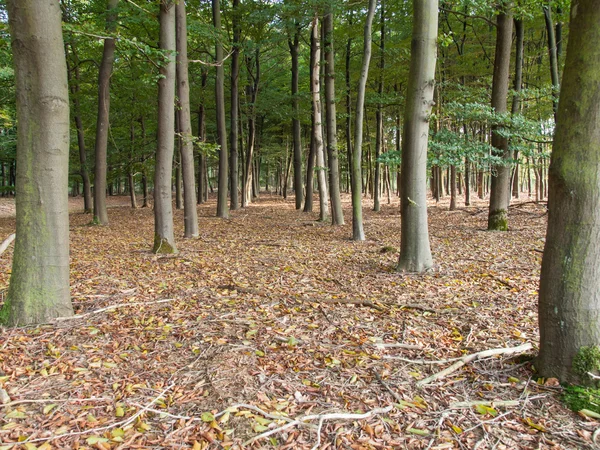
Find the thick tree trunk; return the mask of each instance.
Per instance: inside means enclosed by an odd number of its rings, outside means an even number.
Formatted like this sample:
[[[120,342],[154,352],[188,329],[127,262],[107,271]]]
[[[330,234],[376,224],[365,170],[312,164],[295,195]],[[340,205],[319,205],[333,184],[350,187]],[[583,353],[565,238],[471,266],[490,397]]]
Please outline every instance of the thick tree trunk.
[[[352,184],[353,240],[357,241],[361,241],[365,240],[362,213],[362,169],[361,171],[362,157],[363,124],[364,112],[364,105],[365,93],[371,55],[371,45],[372,41],[371,34],[373,18],[375,13],[376,0],[369,0],[369,5],[364,30],[363,59],[361,71],[357,91],[354,138],[354,145],[352,157]]]
[[[179,137],[181,153],[180,157],[183,180],[184,210],[184,238],[198,237],[199,232],[196,205],[196,187],[191,119],[189,91],[186,12],[184,0],[176,3],[177,76],[177,88],[179,107],[178,111],[179,121]]]
[[[174,239],[171,183],[174,147],[174,134],[175,116],[174,112],[176,75],[175,50],[176,46],[175,37],[175,2],[163,0],[160,6],[160,36],[159,45],[161,49],[166,52],[168,60],[160,69],[161,78],[158,83],[158,130],[154,188],[154,205],[155,229],[153,253],[173,253],[177,252]]]
[[[291,81],[292,107],[292,124],[294,171],[294,181],[295,203],[296,209],[299,210],[302,208],[303,198],[303,185],[302,162],[301,131],[299,115],[299,100],[298,96],[299,82],[299,63],[298,61],[300,28],[297,23],[293,40],[288,41],[291,57],[292,66],[291,70],[292,74]]]
[[[379,159],[382,152],[384,138],[383,121],[383,107],[382,100],[384,83],[385,57],[385,0],[381,0],[380,13],[380,65],[379,63],[380,70],[378,86],[378,91],[379,99],[376,112],[376,141],[375,158],[374,193],[373,197],[374,201],[373,211],[380,211],[380,199],[381,191],[380,187],[381,181],[381,165]]]
[[[46,322],[56,317],[73,315],[69,286],[69,227],[68,204],[69,116],[68,81],[61,24],[61,12],[58,2],[40,2],[36,0],[11,0],[7,3],[15,72],[17,120],[19,125],[17,133],[16,216],[16,239],[8,295],[0,314],[0,322],[12,326]]]
[[[239,188],[238,157],[238,136],[239,90],[239,62],[240,50],[241,28],[239,21],[239,0],[233,0],[232,8],[233,46],[231,58],[231,69],[230,124],[230,209],[235,210],[239,209],[239,197],[238,192]]]
[[[421,272],[433,266],[430,248],[427,217],[427,152],[429,128],[429,117],[433,103],[438,27],[438,0],[413,0],[413,9],[414,13],[411,49],[411,59],[407,91],[407,99],[404,122],[404,133],[402,143],[402,168],[401,181],[402,185],[401,212],[401,248],[398,266],[398,271]]]
[[[595,0],[573,0],[568,47],[557,119],[557,125],[550,167],[550,187],[548,229],[542,264],[539,305],[540,353],[535,366],[543,377],[557,377],[560,381],[578,384],[588,381],[573,369],[573,357],[585,346],[597,346],[600,342],[600,244],[598,238],[600,231],[600,128],[597,121],[600,116],[600,48],[597,44],[600,39],[600,8]]]
[[[217,38],[215,47],[216,69],[215,94],[217,131],[218,139],[218,143],[220,147],[219,156],[218,190],[217,205],[217,217],[224,218],[228,218],[229,214],[227,202],[228,180],[228,158],[227,135],[225,106],[224,83],[224,64],[223,47],[219,37]],[[221,25],[220,0],[212,0],[212,4],[213,24],[217,33],[221,33]]]
[[[329,166],[329,180],[331,201],[332,225],[343,225],[344,221],[340,191],[340,179],[339,158],[337,144],[337,129],[335,95],[335,59],[333,41],[333,13],[329,12],[324,18],[323,24],[325,37],[324,48],[326,65],[325,84],[326,115],[327,131],[327,151]]]
[[[325,171],[326,171],[324,155],[323,129],[322,118],[322,110],[320,90],[320,80],[319,73],[321,52],[320,50],[319,27],[318,17],[315,15],[312,25],[312,39],[314,55],[312,59],[313,63],[311,74],[311,84],[312,104],[314,120],[313,129],[317,169],[317,176],[319,195],[320,216],[319,220],[323,222],[327,220],[329,215],[329,207],[328,203],[329,199]]]
[[[110,108],[110,81],[114,59],[116,43],[115,39],[107,38],[104,42],[103,54],[100,66],[98,82],[98,107],[96,131],[95,156],[94,199],[94,223],[104,225],[108,225],[108,216],[106,206],[107,168],[107,154]],[[118,0],[108,0],[108,11],[106,28],[108,32],[114,32],[116,27],[117,19],[116,15],[113,11],[118,6]]]
[[[508,212],[511,188],[510,184],[511,170],[509,162],[511,156],[508,146],[508,139],[495,132],[495,129],[492,133],[492,143],[494,154],[504,160],[502,164],[493,165],[492,172],[488,221],[488,230],[508,231]],[[509,4],[506,11],[501,11],[497,18],[497,29],[496,48],[492,89],[492,107],[496,113],[501,114],[507,112],[507,103],[513,21]]]

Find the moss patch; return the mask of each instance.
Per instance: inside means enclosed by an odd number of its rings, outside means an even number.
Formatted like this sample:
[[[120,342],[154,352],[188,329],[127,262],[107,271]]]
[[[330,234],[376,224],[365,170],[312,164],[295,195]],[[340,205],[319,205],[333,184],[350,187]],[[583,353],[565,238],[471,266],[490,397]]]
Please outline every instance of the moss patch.
[[[160,254],[172,254],[177,253],[176,248],[168,242],[168,240],[163,238],[157,234],[155,234],[154,240],[153,253]]]
[[[490,213],[488,221],[488,230],[493,231],[508,231],[508,215],[506,210],[502,209],[503,210],[497,210]]]
[[[589,410],[600,414],[600,389],[574,385],[566,387],[562,397],[563,402],[572,410],[576,412],[580,411],[583,409]]]

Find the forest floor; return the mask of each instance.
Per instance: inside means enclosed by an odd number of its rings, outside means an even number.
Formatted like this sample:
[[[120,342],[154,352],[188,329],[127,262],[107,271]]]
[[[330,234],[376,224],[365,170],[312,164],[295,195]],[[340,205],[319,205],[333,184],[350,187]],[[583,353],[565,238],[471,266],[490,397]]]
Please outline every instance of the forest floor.
[[[263,193],[258,202],[224,220],[215,217],[215,199],[199,207],[200,238],[178,241],[179,253],[173,256],[152,255],[153,210],[130,208],[126,197],[109,199],[109,227],[89,226],[90,216],[75,211],[71,216],[71,294],[78,317],[35,327],[0,330],[0,411],[0,449],[98,448],[103,449],[163,448],[392,449],[592,449],[598,422],[577,415],[563,406],[557,381],[538,379],[530,360],[537,350],[537,289],[547,214],[543,206],[525,202],[510,208],[510,232],[486,232],[487,210],[483,202],[449,213],[446,202],[430,203],[429,214],[434,270],[418,276],[395,273],[400,238],[398,200],[374,214],[365,200],[365,243],[352,242],[349,197],[344,198],[346,226],[334,227],[314,221],[319,214],[296,212],[293,200]],[[9,200],[1,200],[0,240],[15,231]],[[476,358],[459,367],[456,360],[485,350],[518,347],[524,352]],[[12,248],[0,257],[0,289],[7,292]],[[455,364],[455,369],[424,385],[417,382]],[[183,212],[175,212],[176,236],[183,236]]]

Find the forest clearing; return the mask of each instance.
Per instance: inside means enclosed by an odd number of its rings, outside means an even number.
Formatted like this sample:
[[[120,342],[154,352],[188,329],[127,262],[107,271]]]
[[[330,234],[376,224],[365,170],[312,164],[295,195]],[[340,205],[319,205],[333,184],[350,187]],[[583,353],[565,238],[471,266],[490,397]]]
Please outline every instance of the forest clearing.
[[[90,215],[70,214],[71,264],[71,295],[77,316],[43,325],[3,330],[0,348],[0,392],[5,397],[0,416],[0,448],[184,448],[377,449],[592,448],[599,422],[576,415],[560,402],[561,389],[556,380],[538,380],[528,358],[537,352],[537,288],[547,215],[544,205],[523,200],[510,208],[511,230],[503,233],[486,231],[486,203],[476,199],[474,206],[449,212],[446,203],[429,201],[429,223],[435,268],[422,274],[397,274],[400,223],[398,199],[374,214],[365,202],[366,242],[350,241],[351,225],[333,227],[315,221],[319,214],[295,211],[293,200],[263,193],[259,201],[224,220],[214,217],[215,198],[198,208],[200,235],[198,239],[178,239],[178,255],[152,254],[153,210],[127,207],[129,197],[108,197],[111,227],[89,227]],[[486,350],[518,347],[530,343],[535,348],[515,355],[498,355],[471,362],[421,387],[417,382],[452,365],[457,359]],[[1,287],[8,287],[12,252],[11,248],[1,257]],[[14,232],[15,218],[0,218],[0,237]],[[176,236],[183,236],[182,211],[175,211]],[[345,211],[350,208],[350,197],[342,197]]]

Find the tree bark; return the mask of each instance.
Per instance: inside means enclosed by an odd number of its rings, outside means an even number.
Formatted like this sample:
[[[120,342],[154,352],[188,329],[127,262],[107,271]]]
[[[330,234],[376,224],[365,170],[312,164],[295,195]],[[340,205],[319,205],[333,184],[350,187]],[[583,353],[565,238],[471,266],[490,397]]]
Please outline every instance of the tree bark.
[[[375,13],[376,0],[369,0],[369,4],[364,31],[363,59],[360,77],[357,90],[357,96],[355,120],[354,141],[354,145],[352,157],[352,200],[353,222],[353,240],[357,241],[361,241],[365,240],[362,213],[362,169],[361,171],[362,157],[363,121],[364,113],[364,102],[366,86],[371,55],[371,45],[372,41],[371,34],[373,18]]]
[[[555,31],[551,10],[549,6],[543,6],[547,36],[547,41],[549,56],[551,81],[552,85],[553,109],[555,121],[556,123],[556,117],[558,106],[558,104],[560,85],[557,52],[557,47]]]
[[[175,117],[174,113],[176,74],[175,51],[176,47],[175,36],[175,3],[171,0],[162,0],[160,7],[160,38],[159,43],[160,49],[166,52],[168,60],[160,69],[161,78],[158,83],[158,132],[155,168],[154,197],[155,232],[153,249],[153,253],[176,253],[177,251],[174,238],[171,183],[174,147],[174,133]]]
[[[401,248],[398,266],[398,271],[421,272],[430,268],[433,264],[430,248],[427,217],[427,151],[429,128],[429,117],[433,103],[438,25],[438,0],[413,0],[413,9],[414,13],[410,64],[402,144],[401,203]]]
[[[68,80],[61,24],[61,12],[58,2],[40,2],[36,0],[9,0],[7,4],[15,73],[17,120],[19,125],[17,131],[16,218],[16,239],[8,295],[0,314],[0,322],[10,326],[18,326],[46,322],[56,317],[73,315],[69,285],[69,227],[68,204],[69,120]]]
[[[179,137],[181,152],[180,156],[184,189],[184,238],[197,237],[199,233],[196,203],[196,187],[191,119],[189,92],[188,61],[187,50],[187,31],[185,1],[179,1],[176,5],[176,10],[177,84],[177,89],[179,105],[178,113],[179,117]]]
[[[382,152],[384,136],[383,123],[383,107],[382,100],[384,84],[385,56],[385,0],[381,0],[380,23],[380,71],[378,85],[378,96],[379,96],[376,113],[376,126],[375,165],[374,184],[373,197],[374,203],[373,210],[377,212],[380,211],[380,199],[381,191],[380,187],[381,181],[381,165],[379,159]]]
[[[295,203],[296,209],[299,210],[302,208],[303,198],[303,185],[302,162],[301,131],[299,116],[299,100],[298,96],[299,82],[299,64],[298,60],[300,28],[297,23],[293,40],[288,40],[290,50],[292,65],[291,71],[292,73],[291,84],[292,106],[292,126],[294,165],[294,181]]]
[[[557,377],[562,382],[579,384],[588,380],[576,373],[572,364],[573,358],[582,347],[598,345],[600,341],[600,245],[598,238],[600,231],[600,129],[597,122],[600,115],[600,48],[597,44],[600,37],[600,10],[595,0],[572,0],[570,32],[557,119],[557,125],[550,167],[550,187],[548,229],[542,264],[539,305],[540,353],[535,366],[543,377]]]
[[[327,133],[327,151],[329,163],[329,172],[331,203],[332,225],[344,225],[344,220],[341,202],[340,187],[339,155],[337,145],[337,129],[335,95],[335,58],[333,40],[333,13],[331,12],[325,15],[323,23],[325,40],[324,47],[326,65],[325,84],[326,113]]]
[[[452,211],[456,210],[457,185],[457,181],[456,168],[453,164],[450,167],[450,181],[449,179],[450,187],[450,194],[451,198],[450,201],[449,210]]]
[[[352,38],[349,37],[346,44],[345,67],[346,97],[346,117],[345,126],[346,144],[348,165],[349,183],[351,187],[353,178],[352,171],[352,165],[353,157],[352,153],[353,149],[352,145],[351,132],[352,110],[351,105],[352,101],[351,94],[351,83],[350,70],[351,54]],[[351,12],[348,21],[349,25],[353,24]]]
[[[231,69],[230,128],[230,209],[235,210],[239,209],[239,197],[238,193],[239,187],[238,158],[238,132],[239,100],[239,62],[240,50],[241,28],[239,20],[239,0],[233,0],[232,9],[233,45],[231,59]]]
[[[248,134],[244,176],[244,185],[242,195],[242,206],[247,207],[250,203],[252,198],[257,196],[258,192],[255,181],[257,182],[258,180],[254,173],[254,157],[256,141],[256,103],[260,78],[260,50],[258,47],[255,52],[254,61],[256,71],[256,75],[252,75],[252,58],[248,57],[246,59],[248,70],[248,75],[249,83],[247,89],[249,93],[250,97],[248,116]]]
[[[106,38],[104,42],[103,54],[100,66],[98,82],[98,109],[96,131],[95,156],[94,199],[94,223],[104,225],[108,225],[108,216],[106,206],[107,168],[107,153],[110,107],[110,81],[114,59],[116,43],[115,39],[111,38]],[[108,9],[106,28],[108,32],[114,32],[117,22],[117,18],[114,12],[118,4],[118,0],[108,0],[107,10]]]
[[[492,166],[488,226],[488,230],[508,231],[508,211],[510,199],[510,180],[511,170],[509,162],[511,156],[508,147],[508,139],[501,136],[493,130],[492,139],[493,153],[504,160],[502,164]],[[502,10],[497,17],[497,27],[496,48],[492,89],[492,108],[499,114],[507,112],[507,103],[513,22],[511,9],[509,4],[506,11]]]
[[[515,115],[519,113],[521,108],[521,103],[520,94],[522,90],[524,51],[524,27],[522,19],[515,19],[514,24],[515,28],[516,40],[515,65],[515,75],[513,89],[515,93],[512,101],[511,114]],[[512,193],[513,197],[518,199],[519,195],[519,166],[518,162],[515,165],[512,186]],[[513,156],[516,162],[518,161],[518,151],[516,149]]]
[[[228,157],[227,136],[225,106],[224,83],[224,67],[223,46],[221,42],[221,38],[217,37],[215,46],[216,70],[215,93],[216,115],[218,142],[220,147],[219,156],[218,190],[217,205],[217,217],[224,218],[228,218],[229,214],[227,202],[228,180]],[[221,33],[221,25],[220,0],[212,0],[212,4],[213,24],[217,33]]]

